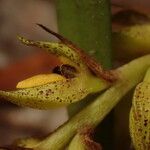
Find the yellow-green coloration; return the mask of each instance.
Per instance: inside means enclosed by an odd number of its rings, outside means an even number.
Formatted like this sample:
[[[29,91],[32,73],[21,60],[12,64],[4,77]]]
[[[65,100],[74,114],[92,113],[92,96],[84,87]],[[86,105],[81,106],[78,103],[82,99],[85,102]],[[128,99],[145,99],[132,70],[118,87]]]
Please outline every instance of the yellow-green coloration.
[[[135,60],[115,70],[115,71],[119,76],[119,80],[113,84],[110,88],[101,95],[99,95],[96,99],[96,100],[91,103],[81,111],[74,116],[67,122],[62,126],[56,130],[51,134],[37,144],[31,147],[35,150],[50,150],[48,149],[54,150],[58,150],[62,149],[71,141],[73,137],[77,135],[77,131],[86,126],[88,126],[94,128],[101,122],[104,118],[114,107],[121,99],[126,93],[141,81],[144,77],[146,71],[150,66],[150,55],[149,55],[142,57]],[[88,86],[92,87],[91,83],[95,84],[94,83],[93,81],[89,81]],[[93,78],[98,85],[98,81],[96,81],[97,77],[96,79]],[[102,83],[101,86],[103,85]]]
[[[137,57],[145,54],[149,54],[150,52],[150,24],[146,24],[142,25],[137,25],[129,27],[124,28],[120,31],[113,33],[113,48],[115,52],[116,50],[116,57],[120,59],[124,58],[127,59]]]
[[[130,113],[130,131],[133,144],[136,150],[149,150],[150,148],[150,69],[148,70],[143,82],[139,84],[136,88],[133,99],[132,104],[131,110]]]
[[[53,107],[61,106],[76,102],[82,99],[88,95],[88,94],[97,92],[107,87],[109,85],[108,84],[100,80],[100,79],[85,75],[81,75],[80,77],[75,77],[75,78],[56,81],[46,84],[34,87],[22,89],[14,91],[7,92],[3,91],[0,91],[0,96],[4,98],[9,100],[11,102],[21,106],[34,108],[43,109],[47,109]]]
[[[53,82],[62,80],[66,80],[64,77],[58,74],[54,74],[54,73],[52,74],[43,74],[37,75],[32,77],[19,82],[16,87],[17,88],[29,88],[38,86]]]
[[[46,49],[49,52],[57,55],[60,57],[63,57],[63,59],[61,58],[61,60],[63,64],[61,66],[57,66],[62,70],[58,73],[57,71],[51,74],[45,75],[37,75],[23,81],[19,82],[17,86],[18,90],[6,92],[7,91],[0,91],[0,96],[8,100],[13,103],[21,106],[34,108],[41,109],[49,109],[49,108],[67,105],[78,101],[82,99],[88,95],[89,94],[95,93],[103,90],[110,86],[110,85],[111,84],[104,80],[97,77],[90,72],[88,68],[82,61],[79,54],[73,49],[70,48],[64,44],[60,43],[46,42],[41,42],[29,40],[27,40],[19,36],[19,40],[23,43],[27,45],[35,46]]]
[[[22,37],[18,37],[19,40],[24,44],[30,46],[35,46],[41,48],[42,48],[53,54],[55,54],[59,56],[63,56],[69,59],[74,62],[77,66],[84,66],[80,57],[77,53],[66,45],[62,43],[54,42],[50,42],[38,41],[28,40]]]
[[[76,66],[78,65],[66,57],[62,56],[60,56],[58,57],[60,62],[63,64],[69,64],[69,65],[74,67],[78,70],[87,70],[89,68],[83,67],[85,68],[80,68],[80,66]]]
[[[83,140],[84,137],[81,136],[83,135],[77,134],[72,140],[69,145],[68,150],[86,150],[86,146],[84,142],[84,138]]]
[[[42,141],[35,149],[38,150],[44,149],[45,150],[50,150],[48,149],[55,150],[59,150],[64,148],[77,133],[77,131],[86,125],[91,126],[89,127],[95,128],[114,107],[129,90],[130,90],[142,80],[144,76],[146,71],[150,66],[150,55],[148,55],[134,60],[127,64],[115,70],[116,74],[118,71],[119,78],[120,79],[116,82],[107,90],[101,95],[96,98],[96,100],[91,103],[86,107],[74,116],[66,123]]]
[[[146,74],[144,78],[144,81],[149,82],[150,82],[150,69],[148,69]]]
[[[39,139],[33,138],[27,138],[23,139],[19,139],[17,140],[13,143],[13,147],[20,147],[27,148],[31,148],[38,144],[40,141]]]

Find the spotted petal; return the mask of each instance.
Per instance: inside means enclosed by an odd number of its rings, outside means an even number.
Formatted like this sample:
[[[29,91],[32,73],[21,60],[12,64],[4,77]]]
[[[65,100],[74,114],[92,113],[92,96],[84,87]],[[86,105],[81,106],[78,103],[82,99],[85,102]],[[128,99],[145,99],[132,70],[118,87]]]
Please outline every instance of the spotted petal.
[[[21,106],[34,108],[41,109],[46,109],[54,107],[62,106],[70,104],[78,101],[82,99],[88,95],[88,94],[97,92],[109,86],[106,82],[94,77],[85,75],[80,75],[80,76],[73,78],[69,79],[65,79],[59,80],[45,84],[28,88],[18,89],[18,90],[6,92],[7,91],[0,91],[0,96],[8,100],[13,103]]]
[[[132,103],[132,105],[130,113],[130,131],[133,144],[136,150],[149,150],[150,148],[150,69],[149,69],[145,77],[144,81],[137,86],[135,91]]]
[[[81,59],[77,53],[72,49],[66,45],[62,43],[54,42],[37,41],[30,40],[20,36],[18,36],[18,39],[24,44],[30,46],[34,46],[45,49],[46,50],[49,52],[58,56],[63,56],[69,59],[74,62],[77,66],[82,66],[80,65],[84,66]]]

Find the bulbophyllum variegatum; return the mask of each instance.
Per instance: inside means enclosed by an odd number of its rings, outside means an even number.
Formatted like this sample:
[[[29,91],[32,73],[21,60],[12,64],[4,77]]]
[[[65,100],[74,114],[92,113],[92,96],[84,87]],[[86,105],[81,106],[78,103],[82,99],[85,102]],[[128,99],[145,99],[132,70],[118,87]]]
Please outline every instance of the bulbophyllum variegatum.
[[[62,63],[62,65],[56,67],[51,74],[42,74],[20,81],[17,85],[17,90],[13,91],[0,91],[0,96],[10,101],[11,102],[21,106],[34,108],[41,109],[46,109],[54,107],[67,105],[78,101],[90,94],[99,92],[109,87],[114,80],[115,82],[115,77],[111,71],[104,71],[100,65],[92,58],[86,54],[69,41],[60,35],[50,30],[43,25],[39,25],[44,29],[54,35],[61,40],[58,42],[52,42],[36,41],[28,40],[22,37],[18,36],[18,39],[24,44],[31,46],[35,46],[44,49],[53,54],[57,55]]]
[[[61,149],[67,146],[71,140],[75,135],[75,142],[78,135],[78,130],[83,128],[87,126],[93,129],[103,120],[106,115],[110,112],[126,93],[142,80],[144,76],[146,71],[150,66],[150,54],[136,59],[112,71],[107,71],[103,70],[101,66],[93,59],[87,55],[73,44],[61,36],[51,31],[44,26],[40,25],[40,26],[60,39],[61,43],[45,42],[26,40],[25,38],[19,37],[22,42],[27,45],[36,46],[45,49],[49,52],[58,55],[62,63],[62,65],[55,67],[52,74],[45,75],[43,74],[35,76],[20,82],[17,85],[18,90],[10,92],[0,91],[0,96],[1,96],[16,104],[23,106],[26,106],[39,109],[46,109],[50,108],[64,105],[68,105],[74,102],[81,100],[89,94],[96,93],[108,88],[105,92],[99,95],[95,100],[69,120],[69,121],[55,131],[43,140],[30,139],[25,140],[21,140],[14,146],[18,147],[35,149],[40,150],[44,150],[55,149],[53,150]],[[80,142],[80,138],[76,141]],[[29,144],[32,140],[33,144]],[[22,145],[21,143],[25,143]]]

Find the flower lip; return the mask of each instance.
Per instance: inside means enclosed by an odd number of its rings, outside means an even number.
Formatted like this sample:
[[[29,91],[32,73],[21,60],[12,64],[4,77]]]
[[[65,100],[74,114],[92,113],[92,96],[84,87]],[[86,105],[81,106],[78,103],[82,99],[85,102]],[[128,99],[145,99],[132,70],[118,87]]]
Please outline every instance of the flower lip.
[[[32,77],[31,77],[19,82],[16,87],[17,88],[21,89],[22,88],[27,88],[34,87],[46,84],[53,82],[59,81],[62,80],[74,78],[76,77],[78,72],[76,68],[75,67],[68,64],[63,64],[59,66],[56,66],[53,70],[51,74],[42,74],[36,75]]]
[[[51,74],[42,74],[36,75],[32,77],[31,77],[19,82],[16,87],[16,88],[20,89],[24,88],[28,88],[35,87],[50,83],[62,80],[66,80],[66,78],[61,75],[53,73]]]

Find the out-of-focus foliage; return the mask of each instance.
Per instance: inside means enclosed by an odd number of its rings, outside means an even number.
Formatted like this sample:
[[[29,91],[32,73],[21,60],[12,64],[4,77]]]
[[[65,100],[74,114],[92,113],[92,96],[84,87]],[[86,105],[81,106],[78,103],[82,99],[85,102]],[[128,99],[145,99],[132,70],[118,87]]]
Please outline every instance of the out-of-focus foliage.
[[[149,41],[150,33],[150,24],[144,24],[142,25],[137,25],[129,27],[123,28],[121,30],[114,33],[113,34],[113,48],[115,52],[116,55],[114,56],[121,60],[122,59],[126,60],[134,58],[145,54],[149,54],[150,52],[150,39]]]

